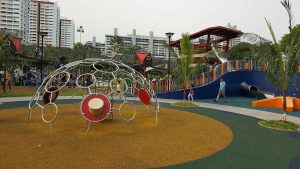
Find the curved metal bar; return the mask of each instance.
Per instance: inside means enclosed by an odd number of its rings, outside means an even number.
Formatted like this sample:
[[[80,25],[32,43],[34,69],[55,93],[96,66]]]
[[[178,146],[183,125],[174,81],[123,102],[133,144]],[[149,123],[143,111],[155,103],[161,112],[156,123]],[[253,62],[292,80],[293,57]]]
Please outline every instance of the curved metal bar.
[[[123,120],[128,122],[134,119],[136,114],[136,110],[134,105],[133,104],[133,103],[126,101],[124,101],[119,107],[119,114],[120,116]],[[131,104],[132,105],[134,110],[133,111],[133,116],[131,118],[127,119],[126,118],[122,116],[121,109],[124,104]]]
[[[111,80],[109,84],[110,84],[110,88],[112,91],[112,92],[116,93],[120,95],[120,94],[124,95],[128,90],[128,86],[125,80],[123,79],[114,79],[112,80]],[[113,87],[113,82],[115,81],[122,81],[125,85],[125,90],[124,91],[120,91],[120,93],[117,92]]]
[[[70,73],[68,72],[63,72],[65,71],[58,73],[51,76],[51,78],[47,83],[45,86],[45,90],[49,93],[54,92],[56,92],[60,90],[66,86],[70,80]],[[53,78],[57,76],[58,74],[59,76],[64,73],[65,73],[67,77],[67,80],[65,81],[63,85],[59,86],[60,85],[54,86],[52,86]],[[57,90],[51,91],[48,90],[52,87],[57,87]],[[62,80],[61,78],[60,76],[60,80]]]
[[[45,105],[42,110],[42,119],[44,122],[49,124],[53,122],[56,118],[58,114],[58,108],[56,104],[54,103],[49,103]],[[45,108],[48,106],[54,106],[55,108],[55,113],[54,117],[50,120],[46,120],[44,116],[45,112]]]
[[[76,82],[75,82],[78,87],[83,88],[89,88],[89,87],[94,85],[96,82],[97,81],[95,76],[93,75],[95,74],[89,73],[83,73],[85,74],[81,74],[81,75],[77,77]],[[93,83],[87,86],[83,86],[79,84],[79,82],[80,78],[81,78],[85,76],[87,76],[87,75],[91,76],[93,80]]]

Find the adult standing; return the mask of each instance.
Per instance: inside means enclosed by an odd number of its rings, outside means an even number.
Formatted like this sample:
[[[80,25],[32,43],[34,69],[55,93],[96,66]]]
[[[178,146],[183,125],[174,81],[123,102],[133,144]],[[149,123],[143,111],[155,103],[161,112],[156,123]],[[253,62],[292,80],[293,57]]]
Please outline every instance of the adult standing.
[[[12,87],[12,78],[10,74],[11,73],[6,72],[1,79],[2,87],[3,87],[3,91],[6,92],[7,86],[9,89],[9,93],[11,91]]]
[[[225,99],[225,104],[227,102],[227,98],[225,93],[226,83],[221,77],[220,81],[220,85],[218,95],[216,99],[215,98],[215,102],[218,102],[219,97],[222,95]]]

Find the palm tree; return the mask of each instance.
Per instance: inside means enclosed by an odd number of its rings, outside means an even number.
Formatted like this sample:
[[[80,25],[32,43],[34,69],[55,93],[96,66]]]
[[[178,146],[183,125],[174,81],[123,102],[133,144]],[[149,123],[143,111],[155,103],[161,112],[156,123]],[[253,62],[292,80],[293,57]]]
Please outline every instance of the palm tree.
[[[293,21],[292,6],[289,0],[284,0],[280,2],[286,10],[288,14],[289,18],[289,34],[279,42],[277,40],[270,21],[265,19],[269,30],[272,37],[272,41],[267,41],[260,38],[260,44],[258,48],[257,53],[260,58],[261,62],[267,65],[267,78],[275,85],[280,88],[283,98],[283,104],[284,116],[285,114],[287,105],[286,104],[287,87],[291,79],[297,75],[297,66],[299,65],[300,57],[300,47],[299,43],[300,39],[296,36],[294,36],[292,22]],[[250,37],[253,39],[258,40],[254,38]]]
[[[196,68],[192,66],[194,58],[193,59],[194,50],[194,46],[190,39],[188,34],[186,33],[187,34],[182,34],[182,38],[180,42],[180,47],[181,51],[178,57],[174,50],[170,46],[165,44],[165,47],[169,50],[170,50],[173,56],[177,57],[177,66],[173,71],[173,76],[177,82],[181,82],[183,85],[184,92],[183,95],[183,99],[186,99],[186,93],[187,87],[192,75],[193,75]]]

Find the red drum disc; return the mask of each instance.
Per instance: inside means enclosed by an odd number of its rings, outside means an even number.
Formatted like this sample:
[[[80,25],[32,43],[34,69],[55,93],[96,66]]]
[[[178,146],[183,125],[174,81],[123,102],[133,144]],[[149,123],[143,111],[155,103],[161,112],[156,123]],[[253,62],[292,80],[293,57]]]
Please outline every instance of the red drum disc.
[[[111,109],[111,105],[110,101],[105,95],[99,94],[91,94],[82,101],[81,106],[81,111],[83,116],[89,121],[94,122],[98,122],[102,121],[106,119],[110,113]],[[101,99],[103,101],[104,105],[102,113],[101,112],[98,116],[97,114],[96,116],[91,113],[88,105],[91,100],[96,98]]]
[[[145,105],[150,105],[150,99],[151,101],[150,94],[144,89],[139,89],[138,94],[141,102]]]

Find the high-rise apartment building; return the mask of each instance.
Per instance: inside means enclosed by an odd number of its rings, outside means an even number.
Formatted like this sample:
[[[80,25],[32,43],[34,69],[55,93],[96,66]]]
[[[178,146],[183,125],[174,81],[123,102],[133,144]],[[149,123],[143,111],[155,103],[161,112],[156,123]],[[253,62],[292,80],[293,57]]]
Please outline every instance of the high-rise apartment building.
[[[114,55],[111,50],[111,48],[113,45],[111,42],[111,40],[115,37],[113,36],[118,36],[122,38],[124,45],[133,45],[138,46],[150,53],[153,54],[154,57],[158,57],[165,58],[166,56],[166,50],[163,45],[165,43],[163,42],[168,42],[167,37],[156,37],[153,32],[150,32],[148,36],[138,35],[137,34],[135,29],[133,29],[132,34],[130,34],[126,36],[122,36],[118,34],[118,30],[116,27],[114,30],[114,35],[105,35],[106,40],[105,42],[106,46],[106,50],[105,52],[107,56],[113,57]]]
[[[74,47],[75,39],[75,25],[74,20],[71,20],[66,18],[62,18],[61,20],[60,18],[60,42],[59,46],[61,47],[68,48],[72,48]]]
[[[91,46],[101,51],[101,54],[105,55],[106,53],[105,54],[106,48],[106,44],[104,43],[98,42],[97,43],[96,38],[97,37],[93,36],[93,40],[91,41],[86,42],[86,44]]]
[[[44,32],[47,34],[44,38],[44,45],[50,45],[54,47],[58,47],[59,45],[59,35],[60,13],[60,9],[57,2],[52,2],[48,0],[33,0],[31,1],[30,14],[30,27],[29,40],[30,44],[35,45],[36,45],[39,40],[39,32]],[[40,42],[41,44],[41,39]]]
[[[6,31],[16,34],[21,38],[23,39],[22,42],[26,45],[29,41],[29,16],[30,0],[0,0],[0,29],[6,29]]]

